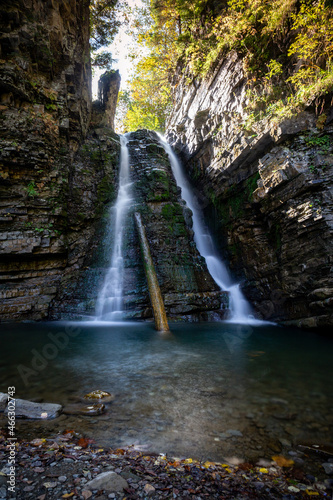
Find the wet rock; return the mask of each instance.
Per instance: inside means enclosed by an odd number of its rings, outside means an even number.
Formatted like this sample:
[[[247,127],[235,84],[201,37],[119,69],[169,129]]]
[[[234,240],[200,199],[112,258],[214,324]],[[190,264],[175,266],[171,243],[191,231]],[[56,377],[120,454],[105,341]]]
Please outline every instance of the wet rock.
[[[113,400],[114,400],[114,395],[110,394],[109,392],[98,390],[96,390],[89,393],[84,396],[84,399],[90,401],[103,401],[103,403],[107,403]]]
[[[4,411],[7,405],[8,399],[8,395],[4,393],[0,393],[0,412]]]
[[[181,153],[185,171],[189,173],[212,219],[222,221],[215,228],[217,234],[223,235],[223,252],[227,246],[231,255],[230,266],[234,272],[247,277],[245,295],[252,298],[258,311],[266,318],[294,321],[295,326],[308,328],[332,325],[331,302],[332,292],[332,277],[330,263],[330,246],[326,244],[331,234],[331,191],[332,174],[320,171],[324,161],[331,166],[332,140],[332,123],[325,125],[325,132],[331,146],[323,155],[318,146],[308,147],[307,141],[309,137],[316,141],[320,132],[315,129],[317,118],[314,112],[302,112],[289,119],[281,119],[278,126],[270,120],[259,121],[250,133],[240,126],[239,117],[244,115],[244,109],[248,104],[246,94],[248,80],[244,70],[244,60],[232,51],[227,57],[221,58],[214,74],[202,79],[195,84],[188,83],[185,73],[174,88],[174,107],[168,120],[167,140]],[[244,190],[249,187],[252,182],[250,197],[244,197]],[[233,207],[242,200],[242,213]],[[303,244],[304,231],[308,236],[307,245]],[[275,274],[276,268],[280,273],[278,279]],[[303,138],[298,135],[302,130]]]
[[[91,490],[104,490],[118,492],[122,491],[129,486],[126,480],[118,474],[112,471],[108,471],[100,474],[86,484],[84,488]]]
[[[57,417],[60,413],[62,409],[62,406],[58,404],[46,403],[36,403],[20,399],[15,399],[15,412],[17,418],[38,419],[51,419]],[[5,409],[5,413],[7,413],[9,409]]]
[[[105,405],[101,403],[95,403],[97,404],[92,404],[87,406],[71,405],[66,406],[63,411],[68,415],[80,415],[95,416],[104,413],[105,409]]]

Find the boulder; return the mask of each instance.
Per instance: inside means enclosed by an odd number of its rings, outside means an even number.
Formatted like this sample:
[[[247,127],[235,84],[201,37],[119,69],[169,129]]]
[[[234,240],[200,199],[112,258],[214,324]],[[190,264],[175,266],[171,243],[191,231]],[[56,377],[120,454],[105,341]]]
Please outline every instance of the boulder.
[[[126,480],[122,477],[116,473],[112,471],[108,471],[98,475],[92,480],[85,484],[85,488],[89,490],[105,490],[115,492],[119,492],[124,490],[124,488],[128,488],[129,486]]]
[[[57,417],[61,412],[62,406],[58,404],[46,403],[36,403],[29,401],[21,399],[15,399],[15,413],[17,418],[40,419],[51,419]],[[5,413],[7,413],[9,409],[5,409]]]

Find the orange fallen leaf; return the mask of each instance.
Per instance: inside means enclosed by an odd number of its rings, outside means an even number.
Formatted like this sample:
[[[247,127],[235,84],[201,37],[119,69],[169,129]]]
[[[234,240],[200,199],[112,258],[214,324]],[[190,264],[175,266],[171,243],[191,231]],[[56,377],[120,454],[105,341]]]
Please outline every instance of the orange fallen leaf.
[[[89,444],[93,443],[94,441],[93,439],[85,438],[80,438],[78,441],[78,446],[82,447],[83,448],[87,448]]]
[[[168,462],[168,466],[174,467],[178,467],[182,464],[178,461],[174,461],[176,462]]]
[[[272,459],[278,466],[283,467],[291,467],[294,465],[294,461],[292,459],[288,459],[282,456],[276,455],[278,456],[273,456]]]
[[[67,493],[63,495],[62,494],[62,498],[65,498],[66,499],[71,497],[74,496],[74,492],[70,492],[72,493]]]

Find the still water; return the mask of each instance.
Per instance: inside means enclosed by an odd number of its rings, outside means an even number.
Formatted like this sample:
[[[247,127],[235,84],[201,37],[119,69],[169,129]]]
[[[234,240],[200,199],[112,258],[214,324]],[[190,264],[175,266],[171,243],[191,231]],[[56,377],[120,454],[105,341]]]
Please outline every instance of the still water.
[[[18,435],[27,439],[55,434],[66,429],[74,429],[86,436],[92,437],[102,446],[122,447],[133,444],[148,451],[163,452],[178,456],[222,460],[232,456],[247,460],[270,457],[278,453],[286,453],[301,443],[327,445],[333,442],[333,371],[332,354],[333,340],[310,333],[270,325],[252,326],[223,323],[170,324],[172,334],[168,336],[158,334],[151,323],[119,324],[91,323],[52,323],[1,325],[1,352],[0,391],[6,392],[8,386],[16,386],[16,396],[25,399],[81,406],[84,394],[98,389],[110,392],[115,395],[114,401],[107,405],[106,413],[99,416],[63,415],[52,421],[18,421]],[[54,337],[58,337],[58,348],[55,344]],[[45,360],[44,355],[54,359]]]

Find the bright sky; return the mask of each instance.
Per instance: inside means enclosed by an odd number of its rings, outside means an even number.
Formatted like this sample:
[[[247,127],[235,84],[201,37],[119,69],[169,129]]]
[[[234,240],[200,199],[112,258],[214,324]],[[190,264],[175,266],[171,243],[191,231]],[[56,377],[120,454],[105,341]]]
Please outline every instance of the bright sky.
[[[112,67],[114,69],[119,69],[121,77],[121,90],[125,88],[131,72],[131,67],[133,63],[128,57],[136,43],[131,36],[127,33],[128,29],[126,26],[121,26],[117,35],[113,43],[110,47],[103,47],[100,51],[108,50],[112,53],[112,58],[117,60]],[[95,69],[92,84],[93,99],[97,99],[98,85],[98,80],[100,76],[104,71],[104,70]],[[131,7],[135,6],[140,7],[143,5],[141,0],[127,0],[127,2]]]

